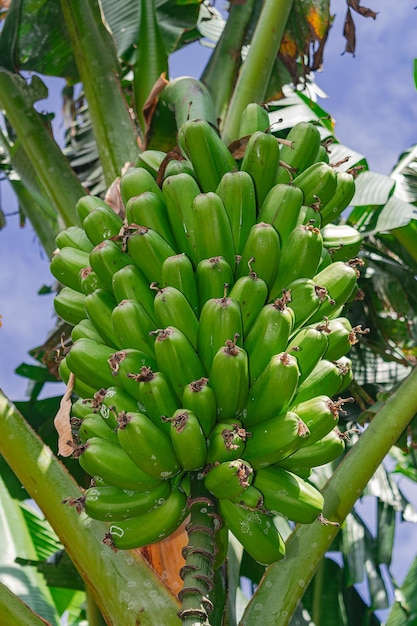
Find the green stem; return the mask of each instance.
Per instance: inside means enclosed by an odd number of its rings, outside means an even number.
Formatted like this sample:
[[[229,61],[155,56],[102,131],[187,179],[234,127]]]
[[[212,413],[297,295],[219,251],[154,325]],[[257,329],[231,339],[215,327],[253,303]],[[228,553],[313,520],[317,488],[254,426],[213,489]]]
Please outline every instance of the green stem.
[[[240,119],[244,109],[251,102],[261,103],[265,97],[272,71],[292,6],[294,0],[264,0],[264,4],[252,39],[247,57],[242,66],[225,119],[222,133],[225,143],[229,144],[238,138]]]
[[[417,368],[415,368],[375,416],[359,439],[336,469],[322,491],[325,503],[323,516],[332,522],[327,525],[319,522],[298,526],[288,539],[285,558],[278,563],[270,566],[244,613],[240,626],[273,626],[278,623],[282,626],[287,626],[297,606],[320,563],[339,530],[333,523],[341,524],[353,507],[368,482],[391,448],[417,412]]]
[[[2,623],[8,626],[37,626],[51,625],[47,622],[37,614],[32,611],[28,606],[13,593],[2,583],[0,581],[0,614],[2,618]]]
[[[86,591],[86,614],[88,626],[106,626],[105,621],[89,588],[87,586]]]
[[[36,173],[50,200],[67,227],[78,223],[75,207],[77,201],[85,192],[42,119],[33,107],[33,98],[27,85],[23,78],[19,75],[0,69],[0,106],[17,135]]]
[[[64,499],[76,501],[83,494],[65,468],[30,427],[12,403],[0,392],[0,452],[27,491],[42,510],[92,594],[106,622],[115,626],[137,626],[138,622],[152,626],[178,626],[178,602],[137,552],[125,551],[114,552],[101,543],[108,528],[106,524],[90,519],[83,512],[78,514],[75,507],[63,504]]]
[[[209,615],[213,608],[208,596],[213,587],[213,581],[214,573],[212,567],[214,562],[216,550],[214,535],[217,516],[214,510],[214,500],[204,487],[202,478],[195,473],[190,474],[190,485],[189,508],[191,512],[191,518],[187,528],[189,538],[188,545],[183,549],[186,562],[181,572],[184,583],[183,588],[179,594],[182,605],[179,615],[181,617],[183,626],[208,626]]]
[[[77,66],[88,103],[89,111],[105,180],[108,186],[117,178],[126,162],[134,162],[138,152],[136,132],[127,104],[122,92],[118,75],[119,70],[113,40],[102,22],[97,0],[61,0],[61,8],[69,34]]]
[[[231,4],[228,18],[221,36],[200,78],[201,82],[206,85],[212,97],[217,118],[223,119],[231,96],[241,62],[241,52],[247,27],[253,12],[254,0],[248,0],[244,3]]]

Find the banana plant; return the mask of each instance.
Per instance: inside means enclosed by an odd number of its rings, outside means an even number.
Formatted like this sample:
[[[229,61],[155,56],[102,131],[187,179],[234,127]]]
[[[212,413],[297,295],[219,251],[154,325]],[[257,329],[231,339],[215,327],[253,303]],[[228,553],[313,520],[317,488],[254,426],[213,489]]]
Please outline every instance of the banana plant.
[[[414,350],[402,331],[394,346],[387,339],[393,335],[378,322],[382,312],[398,307],[399,297],[391,281],[406,268],[410,316],[416,311],[413,297],[415,252],[410,244],[415,216],[413,201],[394,194],[395,177],[382,177],[367,171],[366,160],[338,143],[327,115],[301,90],[288,88],[288,83],[308,84],[308,75],[320,66],[321,54],[309,55],[311,35],[322,51],[331,22],[328,2],[289,0],[231,3],[227,21],[208,2],[163,0],[66,2],[55,0],[45,5],[27,0],[12,0],[0,38],[0,104],[6,116],[2,137],[2,168],[12,182],[22,211],[32,224],[49,257],[52,253],[56,236],[63,228],[78,225],[77,202],[88,195],[102,196],[118,210],[116,188],[124,167],[135,162],[144,150],[171,151],[176,145],[176,131],[189,118],[202,118],[217,126],[227,145],[239,139],[239,119],[250,102],[269,102],[270,127],[284,139],[294,122],[295,111],[318,124],[322,141],[329,143],[332,160],[358,167],[357,189],[348,222],[363,234],[367,260],[374,271],[368,298],[351,306],[352,320],[375,311],[370,323],[380,331],[374,343],[365,341],[355,357],[359,366],[368,355],[388,356],[404,368],[376,414],[349,415],[351,422],[367,424],[366,430],[334,469],[315,475],[325,497],[324,517],[333,523],[291,526],[280,521],[288,549],[285,559],[266,568],[256,563],[237,541],[231,541],[225,569],[216,572],[213,590],[208,583],[209,566],[197,584],[207,603],[201,608],[192,596],[178,601],[180,552],[208,551],[207,539],[216,524],[191,503],[191,525],[198,542],[187,545],[187,533],[183,530],[171,541],[139,551],[112,551],[101,542],[107,525],[90,519],[78,508],[87,479],[74,460],[57,456],[59,443],[51,422],[55,414],[69,409],[70,389],[62,399],[38,400],[42,384],[57,372],[53,354],[64,326],[33,352],[41,366],[23,371],[34,382],[30,403],[15,403],[0,395],[1,453],[6,463],[3,474],[8,488],[3,499],[15,544],[23,543],[1,568],[0,607],[9,624],[57,623],[65,609],[76,624],[86,613],[89,624],[181,623],[244,624],[336,623],[355,624],[367,610],[358,594],[344,592],[344,600],[332,600],[330,618],[318,599],[344,572],[324,555],[334,548],[341,552],[351,583],[360,581],[359,564],[348,558],[355,534],[362,531],[368,578],[374,582],[372,598],[380,598],[382,588],[378,567],[388,556],[374,557],[372,541],[359,517],[351,512],[359,495],[367,490],[386,456],[402,438],[417,411],[416,372],[410,367]],[[67,78],[64,100],[68,126],[63,150],[54,139],[48,117],[37,112],[33,104],[45,95],[45,86],[36,73]],[[169,57],[173,52],[214,32],[219,38],[199,81],[189,77],[169,80]],[[24,497],[34,500],[47,521],[48,548],[40,552],[40,522],[27,512],[15,482],[24,486]],[[381,532],[401,499],[397,492],[384,500],[377,488]],[[366,375],[356,393],[363,409],[375,402]],[[19,576],[24,579],[24,592],[7,577],[7,568],[18,555],[20,564]],[[382,304],[375,294],[383,282],[385,297]],[[195,483],[194,500],[207,497]],[[251,589],[244,589],[241,575],[251,581]],[[383,534],[379,546],[393,545]],[[85,589],[85,603],[80,610],[80,595]],[[69,571],[66,581],[58,576]],[[184,584],[191,584],[184,572]]]

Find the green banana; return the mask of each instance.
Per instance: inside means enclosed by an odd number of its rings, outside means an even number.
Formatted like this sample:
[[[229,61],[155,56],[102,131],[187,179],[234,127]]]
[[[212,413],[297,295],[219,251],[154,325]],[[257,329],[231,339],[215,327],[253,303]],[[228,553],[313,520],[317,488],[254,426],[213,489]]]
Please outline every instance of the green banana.
[[[120,192],[125,207],[131,198],[138,196],[145,192],[152,192],[159,196],[162,200],[162,192],[153,175],[143,167],[131,167],[121,176],[120,183]]]
[[[80,280],[80,286],[81,292],[86,295],[98,289],[104,288],[103,284],[96,272],[90,267],[85,267],[81,269],[79,274]]]
[[[201,189],[203,193],[210,192],[215,192],[222,177],[227,172],[237,170],[237,165],[231,153],[218,134],[216,129],[204,120],[189,120],[182,124],[179,130],[177,139],[182,150],[191,162]]]
[[[225,295],[223,298],[214,298],[206,301],[201,311],[199,323],[197,344],[199,356],[207,372],[210,372],[214,357],[218,350],[224,345],[226,341],[232,338],[237,342],[239,337],[242,337],[242,318],[239,303]]]
[[[84,319],[81,319],[73,328],[71,332],[71,339],[73,343],[81,338],[88,338],[95,341],[97,343],[106,343],[103,338],[92,323],[88,318]]]
[[[112,281],[114,273],[126,266],[132,264],[132,260],[121,248],[115,241],[107,239],[96,245],[89,255],[89,263],[101,282],[102,286],[108,290],[112,290]]]
[[[103,344],[98,344],[93,340],[85,338],[81,338],[74,343],[66,356],[67,365],[74,376],[95,389],[105,388],[113,385],[114,383],[111,370],[107,361],[112,355],[115,349]],[[91,395],[86,397],[93,397]]]
[[[107,485],[97,485],[86,490],[84,496],[84,501],[85,511],[88,516],[94,519],[102,521],[119,521],[145,514],[149,511],[157,508],[166,501],[171,491],[171,486],[169,481],[161,481],[160,484],[153,488],[145,491],[135,491],[122,489]]]
[[[186,254],[195,265],[196,258],[195,247],[196,228],[193,207],[194,198],[201,193],[201,191],[195,179],[188,174],[184,173],[168,177],[163,181],[162,190],[163,196],[171,229],[177,245],[172,247],[177,247],[180,251]]]
[[[50,270],[52,274],[58,282],[77,291],[81,291],[80,280],[80,271],[87,266],[90,265],[88,252],[71,247],[66,247],[61,249],[60,249],[54,253],[50,265]]]
[[[157,323],[160,327],[174,326],[183,332],[189,340],[195,350],[197,347],[197,341],[199,322],[197,317],[185,295],[179,290],[171,285],[157,290],[154,300],[154,312]]]
[[[85,443],[92,437],[100,437],[118,444],[118,439],[116,431],[108,427],[108,426],[98,414],[93,413],[86,416],[82,421],[77,431],[78,436],[81,441]]]
[[[162,236],[154,230],[149,228],[139,226],[131,232],[128,238],[127,247],[129,256],[146,277],[150,283],[154,282],[160,284],[162,279],[162,264],[166,258],[177,253]]]
[[[290,410],[261,423],[256,425],[251,428],[251,435],[246,441],[245,449],[241,456],[250,463],[255,470],[269,465],[278,463],[283,459],[291,454],[301,446],[304,439],[308,435],[308,430],[306,425],[294,410]]]
[[[177,488],[173,488],[170,494],[161,505],[157,508],[147,512],[142,515],[137,515],[128,519],[119,521],[110,525],[109,534],[105,537],[104,542],[109,544],[114,549],[128,550],[143,547],[153,543],[157,543],[171,534],[180,526],[188,513],[186,496],[184,492]]]
[[[182,405],[187,409],[195,414],[201,426],[206,437],[208,437],[216,422],[217,410],[215,395],[212,388],[208,386],[208,378],[203,377],[199,379],[191,382],[184,387],[182,401]],[[170,414],[168,411],[166,414]]]
[[[300,373],[299,383],[301,384],[313,370],[316,366],[318,362],[324,355],[328,345],[327,334],[322,330],[310,326],[308,327],[303,327],[294,335],[293,335],[286,348],[286,352],[292,352],[296,358]]]
[[[171,286],[176,288],[184,294],[191,306],[195,314],[199,315],[199,299],[198,295],[196,277],[193,266],[188,256],[184,253],[168,257],[163,263],[161,271],[162,276],[161,283],[161,287]]]
[[[185,335],[178,329],[172,326],[169,326],[164,329],[159,330],[155,340],[155,353],[159,370],[163,372],[169,379],[176,394],[181,401],[184,388],[189,383],[202,377],[206,374],[203,364],[198,355]]]
[[[73,384],[72,391],[78,396],[82,398],[92,398],[95,392],[95,388],[83,381],[76,377],[73,380]],[[72,373],[68,366],[67,359],[68,358],[64,357],[59,361],[58,369],[58,373],[61,380],[66,384],[68,384]]]
[[[330,165],[324,162],[318,162],[311,165],[293,179],[292,184],[303,192],[303,204],[309,206],[314,204],[320,207],[326,205],[335,193],[337,182],[336,174],[334,168]]]
[[[301,121],[292,127],[286,137],[287,142],[281,148],[281,160],[285,163],[287,167],[281,167],[278,172],[277,183],[290,183],[292,179],[291,170],[296,173],[300,173],[313,163],[320,145],[320,134],[318,128],[310,122],[306,121]]]
[[[358,341],[358,335],[365,334],[370,331],[368,329],[362,330],[361,326],[352,327],[350,321],[345,317],[339,317],[332,319],[326,319],[318,326],[323,329],[327,333],[328,341],[328,347],[323,357],[331,361],[335,361],[348,353],[353,345],[355,345]]]
[[[298,329],[306,323],[309,319],[318,309],[321,303],[328,298],[327,290],[316,284],[312,279],[306,278],[298,278],[288,284],[287,289],[283,290],[283,298],[287,300],[294,314],[294,330]]]
[[[293,327],[294,317],[292,311],[287,305],[284,299],[277,299],[272,303],[268,304],[263,307],[244,341],[243,346],[248,354],[249,362],[250,384],[252,384],[265,368],[273,355],[285,351],[289,337]]]
[[[253,510],[260,510],[265,512],[263,505],[263,495],[260,490],[256,488],[252,482],[249,486],[236,497],[230,498],[231,502],[237,504],[246,509]]]
[[[140,410],[137,399],[136,400],[122,388],[115,386],[111,386],[106,389],[103,389],[96,393],[93,401],[95,408],[103,420],[110,428],[115,429],[118,427],[118,423],[117,418],[119,413],[123,412],[136,412]]]
[[[299,403],[323,394],[331,397],[342,392],[350,382],[350,375],[352,371],[351,362],[347,359],[340,363],[337,361],[330,361],[323,357],[311,372],[298,388],[294,399],[294,403]]]
[[[235,267],[235,256],[233,238],[231,227],[226,211],[222,201],[218,195],[213,192],[198,194],[194,200],[192,208],[194,217],[195,229],[195,263],[197,264],[204,259],[216,256],[222,256],[229,264],[232,269]]]
[[[247,439],[250,434],[242,426],[240,421],[235,419],[235,423],[227,422],[218,422],[209,434],[207,441],[207,463],[210,465],[217,463],[228,462],[240,458],[244,452]]]
[[[89,441],[73,453],[78,460],[82,468],[90,475],[99,477],[108,485],[122,489],[142,491],[150,490],[160,485],[160,480],[153,477],[139,468],[130,458],[120,445],[98,437],[91,437]]]
[[[238,279],[246,275],[249,262],[258,276],[264,280],[268,287],[271,287],[275,280],[280,262],[281,250],[279,237],[277,232],[273,226],[265,222],[257,222],[251,229],[247,239],[234,277]]]
[[[61,249],[65,247],[71,247],[89,253],[94,246],[87,236],[83,228],[76,226],[70,226],[58,233],[55,239],[56,246]]]
[[[230,461],[217,463],[210,467],[204,477],[204,485],[215,497],[221,499],[226,498],[228,499],[238,497],[251,483],[253,479],[253,470],[248,463],[240,459]]]
[[[196,180],[196,175],[192,164],[189,160],[182,157],[183,158],[179,158],[171,159],[167,162],[164,173],[164,179],[173,176],[184,173],[191,176]]]
[[[220,298],[224,295],[225,285],[232,285],[234,281],[234,275],[231,267],[223,257],[217,256],[200,261],[196,269],[196,281],[199,300],[200,305],[200,309],[204,306],[205,302],[213,298]]]
[[[240,171],[226,173],[222,178],[215,193],[221,198],[230,223],[234,245],[234,251],[236,255],[241,255],[247,238],[252,227],[256,221],[256,204],[255,189],[252,177],[246,172]]]
[[[116,348],[120,347],[118,340],[113,328],[112,319],[112,313],[117,304],[112,293],[104,289],[98,289],[93,292],[85,296],[84,305],[86,313],[91,322],[107,344]]]
[[[358,267],[362,266],[364,262],[359,259],[354,259],[346,263],[341,261],[336,261],[323,269],[313,277],[314,282],[328,291],[329,298],[323,301],[314,315],[309,319],[309,323],[322,322],[325,317],[338,317],[338,311],[348,301],[355,289],[359,273]]]
[[[155,329],[155,324],[142,305],[135,300],[122,300],[113,309],[111,315],[111,321],[115,337],[117,340],[117,346],[121,348],[134,348],[142,351],[154,357],[154,337],[152,333]]]
[[[87,216],[91,212],[98,207],[101,207],[108,210],[110,209],[109,205],[103,200],[97,196],[88,195],[84,195],[77,201],[76,206],[76,211],[79,222],[83,224],[84,220]]]
[[[335,221],[349,205],[355,193],[355,181],[354,177],[350,172],[338,171],[336,174],[336,187],[334,193],[328,201],[320,206],[320,211],[322,218],[322,226]]]
[[[296,358],[287,352],[281,352],[271,357],[270,361],[265,368],[250,387],[245,412],[244,410],[242,420],[245,427],[249,429],[255,425],[272,418],[286,410],[291,403],[294,397],[296,392],[300,374]]]
[[[170,440],[145,414],[140,412],[128,413],[119,413],[117,434],[119,443],[125,452],[136,465],[145,472],[156,479],[167,479],[176,475],[181,469]]]
[[[310,445],[323,437],[337,425],[339,420],[339,415],[343,410],[342,408],[344,403],[353,399],[341,399],[334,401],[326,395],[323,394],[304,401],[293,406],[291,410],[295,411],[307,426],[310,434],[305,439],[300,446]]]
[[[323,242],[320,230],[310,225],[301,224],[294,228],[281,250],[281,256],[278,270],[275,280],[270,288],[270,299],[281,296],[282,289],[287,288],[290,283],[299,278],[312,278],[315,274],[320,261]]]
[[[74,326],[81,322],[86,316],[84,305],[86,295],[68,287],[64,287],[54,296],[54,309],[58,317],[69,324]]]
[[[168,216],[167,208],[161,197],[150,191],[142,193],[138,196],[130,198],[126,205],[126,217],[129,224],[135,224],[150,228],[156,231],[170,244],[173,249],[176,245],[169,221]]]
[[[337,427],[331,430],[323,437],[312,443],[305,445],[286,458],[280,461],[279,465],[284,468],[294,471],[299,471],[299,469],[316,467],[327,464],[341,456],[345,449],[345,438]]]
[[[218,421],[240,418],[247,403],[249,387],[249,378],[248,357],[246,351],[239,347],[230,339],[215,353],[210,370],[209,386],[213,389],[216,401]]]
[[[139,400],[138,379],[143,367],[148,367],[154,370],[158,369],[156,359],[143,351],[132,348],[127,348],[113,353],[108,360],[108,364],[110,368],[113,378],[111,385],[118,386],[122,388],[136,400]]]
[[[327,224],[322,230],[323,244],[329,252],[331,257],[332,261],[347,261],[357,256],[361,248],[363,236],[357,229],[345,224]]]
[[[305,205],[302,206],[297,221],[297,225],[302,224],[306,225],[310,225],[320,229],[321,225],[321,215],[317,207],[318,206],[314,204],[309,206]]]
[[[170,432],[171,442],[177,459],[182,469],[186,471],[196,471],[202,469],[206,463],[207,453],[206,438],[199,422],[195,414],[191,411],[180,408],[175,411],[172,417],[166,418],[170,425]]]
[[[71,409],[71,416],[82,420],[93,412],[94,412],[93,399],[86,399],[79,397],[72,402]]]
[[[309,524],[316,520],[322,512],[324,504],[322,493],[310,483],[288,470],[281,467],[273,466],[269,467],[258,469],[254,481],[254,485],[262,493],[264,506],[268,511],[275,515],[281,515],[297,523]]]
[[[166,152],[159,150],[147,149],[139,153],[139,154],[132,169],[137,168],[142,168],[146,170],[156,179],[158,174],[159,169],[164,160],[167,156]]]
[[[259,211],[268,193],[276,182],[280,163],[280,146],[275,136],[261,131],[257,131],[251,135],[247,143],[244,155],[241,163],[240,170],[250,174],[254,182],[257,207]]]
[[[258,131],[265,132],[269,129],[270,123],[268,113],[266,109],[258,103],[249,103],[245,108],[242,113],[240,121],[239,136],[240,138],[254,133]]]
[[[137,389],[137,396],[143,412],[149,417],[149,419],[168,436],[170,436],[170,424],[164,421],[162,417],[173,415],[180,406],[178,399],[173,389],[170,381],[163,372],[155,371],[148,367],[143,367],[136,378],[138,384]]]
[[[119,235],[123,228],[123,221],[121,217],[112,210],[108,205],[97,207],[86,216],[83,222],[83,227],[88,237],[94,245],[97,245],[103,241]]]
[[[251,263],[248,263],[249,269],[249,273],[236,280],[228,296],[238,302],[240,306],[242,318],[243,335],[245,338],[266,301],[268,294],[268,288],[266,282],[253,271],[251,267]]]
[[[219,508],[222,519],[235,537],[254,560],[263,565],[269,565],[281,559],[285,556],[285,543],[275,526],[271,516],[258,510],[256,511],[248,510],[226,499],[219,500]]]
[[[141,270],[137,266],[132,264],[119,269],[113,276],[112,283],[112,287],[115,298],[118,303],[124,300],[135,300],[140,303],[148,314],[153,318],[154,314],[153,299],[154,301],[154,291],[150,287],[150,283]]]
[[[273,186],[268,193],[260,209],[258,216],[258,221],[262,221],[273,225],[279,235],[281,247],[284,245],[290,234],[297,224],[299,215],[302,208],[303,200],[303,194],[301,190],[296,187],[280,183]]]

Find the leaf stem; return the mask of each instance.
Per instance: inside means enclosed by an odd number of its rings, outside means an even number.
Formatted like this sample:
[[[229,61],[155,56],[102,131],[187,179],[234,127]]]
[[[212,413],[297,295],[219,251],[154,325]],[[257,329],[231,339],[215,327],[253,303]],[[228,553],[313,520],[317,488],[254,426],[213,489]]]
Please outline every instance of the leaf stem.
[[[247,607],[240,626],[272,626],[278,623],[282,626],[287,626],[302,596],[339,529],[334,523],[341,524],[353,507],[371,477],[416,413],[417,409],[417,368],[414,368],[392,396],[376,414],[359,439],[340,463],[322,491],[324,498],[324,517],[332,523],[327,525],[318,521],[308,525],[298,525],[287,541],[286,557],[281,561],[269,567],[257,590]]]
[[[292,6],[294,0],[265,0],[251,43],[247,57],[242,66],[230,103],[223,126],[222,134],[224,142],[228,144],[237,139],[242,112],[249,103],[254,102],[260,103],[264,100],[273,67]]]
[[[19,598],[0,581],[0,615],[1,613],[3,623],[9,626],[26,626],[29,624],[32,626],[48,626],[49,623],[35,613]]]

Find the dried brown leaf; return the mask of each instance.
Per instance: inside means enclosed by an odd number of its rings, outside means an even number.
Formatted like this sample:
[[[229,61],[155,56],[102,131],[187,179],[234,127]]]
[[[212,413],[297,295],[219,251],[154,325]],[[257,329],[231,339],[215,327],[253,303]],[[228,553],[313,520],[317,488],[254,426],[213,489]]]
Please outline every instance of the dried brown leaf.
[[[54,419],[54,425],[58,435],[58,454],[64,457],[68,457],[72,455],[74,447],[74,442],[72,434],[70,421],[71,413],[71,399],[74,383],[74,375],[71,373],[68,381],[66,390],[61,400],[59,409]]]

